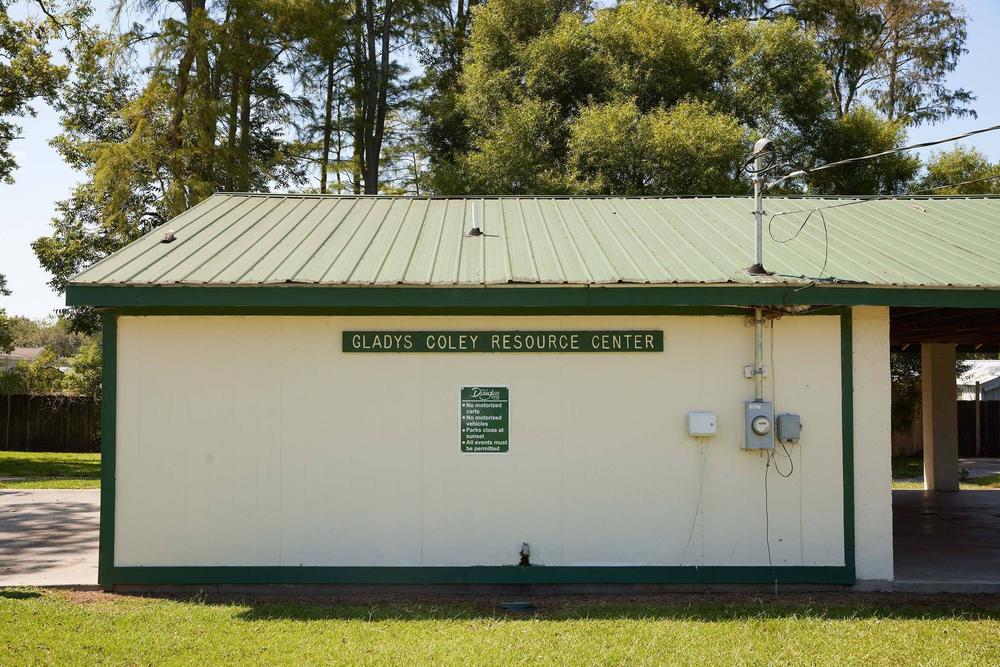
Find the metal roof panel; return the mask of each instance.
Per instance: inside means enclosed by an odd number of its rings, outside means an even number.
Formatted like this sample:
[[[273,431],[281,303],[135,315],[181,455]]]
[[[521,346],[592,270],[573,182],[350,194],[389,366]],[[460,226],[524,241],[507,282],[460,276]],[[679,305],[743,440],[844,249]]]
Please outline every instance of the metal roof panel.
[[[753,261],[753,199],[748,197],[646,198],[513,197],[449,198],[373,197],[369,196],[217,194],[72,278],[74,285],[252,285],[290,283],[326,285],[490,285],[512,283],[537,284],[691,284],[763,281],[797,283],[808,280],[889,286],[947,287],[1000,287],[1000,197],[826,198],[766,197],[764,265],[775,274],[764,279],[743,272]],[[470,236],[473,206],[478,207],[482,236]],[[176,241],[161,244],[164,228],[175,231]]]

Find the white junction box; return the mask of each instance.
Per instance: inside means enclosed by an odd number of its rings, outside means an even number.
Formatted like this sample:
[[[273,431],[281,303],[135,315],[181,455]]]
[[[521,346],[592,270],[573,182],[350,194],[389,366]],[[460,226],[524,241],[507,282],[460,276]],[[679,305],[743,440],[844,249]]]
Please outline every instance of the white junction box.
[[[717,415],[713,412],[690,412],[688,415],[688,423],[689,435],[694,436],[708,436],[715,435],[717,431]]]

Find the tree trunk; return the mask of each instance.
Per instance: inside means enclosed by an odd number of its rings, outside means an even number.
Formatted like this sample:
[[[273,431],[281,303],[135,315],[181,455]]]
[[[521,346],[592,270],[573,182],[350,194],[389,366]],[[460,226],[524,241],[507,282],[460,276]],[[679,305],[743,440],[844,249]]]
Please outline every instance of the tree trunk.
[[[231,73],[228,116],[227,151],[227,163],[226,186],[228,191],[235,191],[235,179],[238,123],[240,78],[238,71],[234,69]]]
[[[327,73],[325,107],[325,118],[323,136],[322,156],[321,160],[320,191],[323,194],[327,193],[327,185],[332,128],[332,115],[334,84],[334,61],[332,57],[328,63]]]
[[[238,190],[247,191],[250,187],[249,179],[251,104],[251,71],[244,71],[240,87],[240,119],[239,162],[237,171],[238,177]]]
[[[336,160],[336,171],[337,193],[339,194],[343,191],[341,179],[341,169],[343,149],[342,114],[341,94],[338,89],[337,104],[337,127],[336,131],[337,137]]]
[[[377,62],[375,12],[374,0],[365,0],[366,13],[365,18],[366,27],[365,34],[366,59],[364,69],[365,84],[363,124],[364,140],[364,163],[363,167],[364,189],[365,194],[378,194],[378,149],[374,145],[374,128],[377,111],[379,74]]]
[[[887,88],[886,112],[887,118],[891,122],[895,117],[897,79],[899,59],[899,31],[894,29],[890,60],[889,65],[889,80]]]
[[[215,144],[217,128],[214,110],[216,100],[212,85],[208,48],[209,39],[204,24],[209,19],[205,10],[205,0],[196,0],[198,4],[194,17],[198,38],[196,44],[195,72],[199,90],[198,109],[198,121],[199,159],[195,162],[198,170],[196,177],[199,182],[199,189],[209,191],[199,193],[199,197],[208,195],[214,183]]]
[[[167,207],[170,214],[175,215],[187,209],[187,203],[185,177],[180,153],[184,143],[182,127],[184,122],[185,106],[191,71],[195,55],[190,30],[194,6],[187,0],[183,6],[188,25],[188,37],[178,67],[175,85],[168,136],[168,145],[169,151],[167,160],[172,180],[170,188],[172,194],[167,199]]]
[[[364,41],[363,26],[364,14],[362,6],[362,0],[355,0],[354,32],[353,83],[354,112],[352,140],[353,146],[352,172],[353,180],[353,190],[354,194],[360,194],[365,152],[365,94]]]
[[[390,60],[390,46],[393,0],[385,0],[380,43],[380,52],[376,63],[376,43],[375,26],[373,16],[369,16],[369,34],[368,38],[370,79],[368,88],[370,108],[367,115],[369,134],[366,138],[366,159],[365,190],[366,194],[378,194],[379,184],[380,153],[384,135]],[[367,0],[369,12],[373,13],[373,0]]]

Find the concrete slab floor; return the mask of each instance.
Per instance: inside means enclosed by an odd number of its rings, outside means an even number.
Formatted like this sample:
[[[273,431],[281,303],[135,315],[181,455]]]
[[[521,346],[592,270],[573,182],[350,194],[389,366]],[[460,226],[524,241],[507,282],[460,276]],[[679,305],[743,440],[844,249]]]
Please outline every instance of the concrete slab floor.
[[[892,492],[893,503],[894,551],[895,579],[897,583],[912,582],[1000,583],[1000,490],[965,490],[950,493],[915,490],[897,490]]]
[[[0,491],[0,586],[25,585],[96,585],[97,577],[100,489],[15,489]]]

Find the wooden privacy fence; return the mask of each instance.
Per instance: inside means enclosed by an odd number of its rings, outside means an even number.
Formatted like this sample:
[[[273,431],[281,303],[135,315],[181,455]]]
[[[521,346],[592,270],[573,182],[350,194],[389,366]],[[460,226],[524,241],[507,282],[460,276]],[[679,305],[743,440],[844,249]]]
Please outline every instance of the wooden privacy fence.
[[[57,395],[36,395],[9,394],[0,396],[0,449],[21,451],[78,452],[100,452],[100,405],[95,398]]]
[[[1000,401],[979,401],[980,413],[980,447],[979,456],[988,457],[1000,457]],[[959,455],[965,457],[976,456],[976,401],[958,401],[958,431]]]

